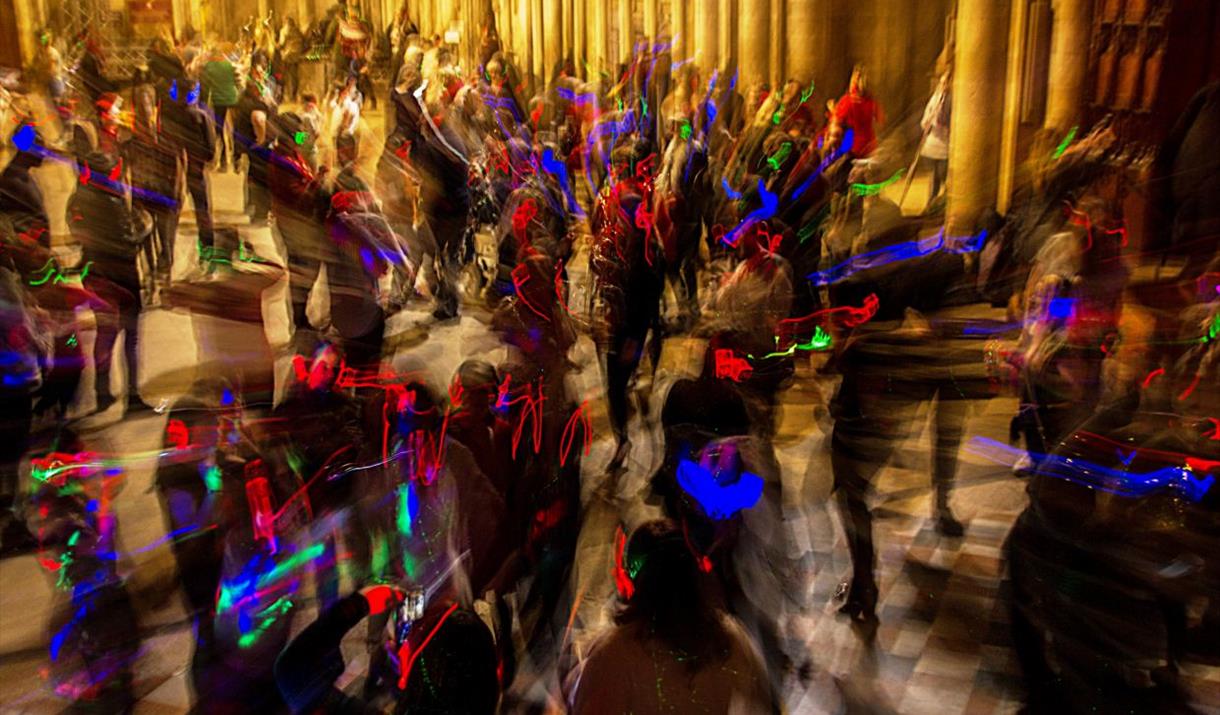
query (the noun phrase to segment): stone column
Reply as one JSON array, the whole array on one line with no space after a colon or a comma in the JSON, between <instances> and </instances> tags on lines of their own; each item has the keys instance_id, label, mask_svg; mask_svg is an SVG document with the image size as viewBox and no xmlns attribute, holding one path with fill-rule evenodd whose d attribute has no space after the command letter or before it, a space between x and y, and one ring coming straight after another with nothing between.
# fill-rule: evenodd
<instances>
[{"instance_id":1,"label":"stone column","mask_svg":"<svg viewBox=\"0 0 1220 715\"><path fill-rule=\"evenodd\" d=\"M786 76L785 57L788 51L783 42L786 13L786 5L795 0L771 0L770 28L767 43L770 51L769 64L770 85L774 88L779 89Z\"/></svg>"},{"instance_id":2,"label":"stone column","mask_svg":"<svg viewBox=\"0 0 1220 715\"><path fill-rule=\"evenodd\" d=\"M717 57L719 66L725 67L738 62L737 41L737 0L719 0L718 17L718 48ZM724 78L728 81L732 76Z\"/></svg>"},{"instance_id":3,"label":"stone column","mask_svg":"<svg viewBox=\"0 0 1220 715\"><path fill-rule=\"evenodd\" d=\"M687 3L678 0L674 0L671 4L671 11L670 32L673 44L671 52L674 61L678 62L686 58L692 45L687 29Z\"/></svg>"},{"instance_id":4,"label":"stone column","mask_svg":"<svg viewBox=\"0 0 1220 715\"><path fill-rule=\"evenodd\" d=\"M532 86L535 93L539 91L545 84L548 70L545 66L543 5L543 0L527 0L531 7L531 37L532 75L534 79Z\"/></svg>"},{"instance_id":5,"label":"stone column","mask_svg":"<svg viewBox=\"0 0 1220 715\"><path fill-rule=\"evenodd\" d=\"M957 9L949 160L946 190L947 198L946 230L951 237L971 234L982 213L996 204L999 173L997 159L1000 155L1010 8L1010 0L958 0Z\"/></svg>"},{"instance_id":6,"label":"stone column","mask_svg":"<svg viewBox=\"0 0 1220 715\"><path fill-rule=\"evenodd\" d=\"M1053 18L1045 119L1044 127L1065 133L1070 127L1079 123L1085 92L1084 87L1088 65L1091 7L1091 0L1055 0L1052 6Z\"/></svg>"},{"instance_id":7,"label":"stone column","mask_svg":"<svg viewBox=\"0 0 1220 715\"><path fill-rule=\"evenodd\" d=\"M544 49L543 75L546 86L550 86L556 66L561 56L562 39L562 16L560 4L560 0L542 0L543 33Z\"/></svg>"},{"instance_id":8,"label":"stone column","mask_svg":"<svg viewBox=\"0 0 1220 715\"><path fill-rule=\"evenodd\" d=\"M561 5L562 21L562 35L560 45L560 51L559 55L560 59L565 59L572 55L573 41L573 11L575 0L563 0Z\"/></svg>"},{"instance_id":9,"label":"stone column","mask_svg":"<svg viewBox=\"0 0 1220 715\"><path fill-rule=\"evenodd\" d=\"M573 7L573 27L572 50L577 76L584 78L588 77L586 65L588 58L587 43L586 39L590 15L587 2L583 0L574 0Z\"/></svg>"},{"instance_id":10,"label":"stone column","mask_svg":"<svg viewBox=\"0 0 1220 715\"><path fill-rule=\"evenodd\" d=\"M818 79L817 75L823 68L819 58L824 50L823 43L818 41L820 24L826 20L823 7L822 17L817 17L820 3L816 0L787 0L786 19L782 44L786 52L786 76L793 77L805 84Z\"/></svg>"},{"instance_id":11,"label":"stone column","mask_svg":"<svg viewBox=\"0 0 1220 715\"><path fill-rule=\"evenodd\" d=\"M718 56L718 8L719 0L692 0L695 27L693 53L696 63L704 70L703 74L710 77L711 73L717 68Z\"/></svg>"},{"instance_id":12,"label":"stone column","mask_svg":"<svg viewBox=\"0 0 1220 715\"><path fill-rule=\"evenodd\" d=\"M767 81L770 75L769 66L771 38L769 32L770 3L765 0L740 0L738 7L737 57L739 68L739 76L738 89L743 93L757 81Z\"/></svg>"},{"instance_id":13,"label":"stone column","mask_svg":"<svg viewBox=\"0 0 1220 715\"><path fill-rule=\"evenodd\" d=\"M12 7L15 14L17 37L21 60L27 66L33 64L37 57L38 50L36 34L38 21L32 0L12 0ZM3 41L11 43L14 38L6 37ZM10 128L5 127L6 134Z\"/></svg>"},{"instance_id":14,"label":"stone column","mask_svg":"<svg viewBox=\"0 0 1220 715\"><path fill-rule=\"evenodd\" d=\"M614 59L616 69L619 62L627 62L633 55L635 36L633 29L633 23L631 3L624 0L618 0L617 4L618 48L617 55Z\"/></svg>"},{"instance_id":15,"label":"stone column","mask_svg":"<svg viewBox=\"0 0 1220 715\"><path fill-rule=\"evenodd\" d=\"M643 28L646 39L650 46L657 42L659 21L658 14L658 4L659 0L643 0Z\"/></svg>"}]
</instances>

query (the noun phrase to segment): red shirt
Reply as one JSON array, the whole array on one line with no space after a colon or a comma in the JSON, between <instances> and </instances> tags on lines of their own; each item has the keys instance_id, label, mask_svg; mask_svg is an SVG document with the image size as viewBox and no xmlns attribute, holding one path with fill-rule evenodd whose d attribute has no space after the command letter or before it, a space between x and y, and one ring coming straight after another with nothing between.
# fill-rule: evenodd
<instances>
[{"instance_id":1,"label":"red shirt","mask_svg":"<svg viewBox=\"0 0 1220 715\"><path fill-rule=\"evenodd\" d=\"M854 135L851 151L857 157L867 156L875 149L876 141L874 123L881 121L880 107L871 96L855 94L849 91L835 105L835 119L846 128L852 128Z\"/></svg>"}]
</instances>

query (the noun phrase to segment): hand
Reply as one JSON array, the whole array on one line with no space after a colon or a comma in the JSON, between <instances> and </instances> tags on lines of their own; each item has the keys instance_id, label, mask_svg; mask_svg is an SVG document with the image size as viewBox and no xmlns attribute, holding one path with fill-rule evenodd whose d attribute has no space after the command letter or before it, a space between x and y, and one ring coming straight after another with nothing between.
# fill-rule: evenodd
<instances>
[{"instance_id":1,"label":"hand","mask_svg":"<svg viewBox=\"0 0 1220 715\"><path fill-rule=\"evenodd\" d=\"M404 592L395 586L383 584L364 587L360 592L369 604L370 615L378 615L385 612L392 607L396 606L404 600Z\"/></svg>"}]
</instances>

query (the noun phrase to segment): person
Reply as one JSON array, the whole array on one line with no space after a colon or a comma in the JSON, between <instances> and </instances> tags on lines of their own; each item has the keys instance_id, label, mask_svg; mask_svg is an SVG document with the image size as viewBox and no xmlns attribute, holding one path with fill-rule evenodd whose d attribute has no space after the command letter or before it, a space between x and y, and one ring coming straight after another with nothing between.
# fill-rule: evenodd
<instances>
[{"instance_id":1,"label":"person","mask_svg":"<svg viewBox=\"0 0 1220 715\"><path fill-rule=\"evenodd\" d=\"M187 189L193 202L197 229L197 242L201 273L212 271L212 255L214 244L214 237L205 167L213 161L216 139L214 124L198 105L200 89L199 83L190 88L178 87L175 91L177 98L163 104L163 128L176 154L185 157L185 176Z\"/></svg>"},{"instance_id":2,"label":"person","mask_svg":"<svg viewBox=\"0 0 1220 715\"><path fill-rule=\"evenodd\" d=\"M14 133L13 137L29 137L29 146L20 146L0 175L0 217L8 221L15 235L35 242L45 248L50 249L50 222L45 206L44 196L31 171L43 165L42 136L32 124L22 123Z\"/></svg>"},{"instance_id":3,"label":"person","mask_svg":"<svg viewBox=\"0 0 1220 715\"><path fill-rule=\"evenodd\" d=\"M395 691L397 712L456 712L478 715L494 713L499 699L496 652L491 632L473 612L463 609L450 610L427 609L420 621L409 624L409 632L401 644L396 640L388 645L407 660L400 668L399 686ZM355 714L381 712L367 699L347 695L334 684L347 668L339 646L345 634L363 619L381 617L399 610L407 595L402 588L385 584L370 585L329 607L284 648L275 662L276 681L293 713Z\"/></svg>"},{"instance_id":4,"label":"person","mask_svg":"<svg viewBox=\"0 0 1220 715\"><path fill-rule=\"evenodd\" d=\"M278 43L278 49L281 58L280 62L283 74L282 83L284 98L295 102L299 96L300 84L300 65L305 56L305 37L298 25L296 18L292 15L288 15L280 32Z\"/></svg>"},{"instance_id":5,"label":"person","mask_svg":"<svg viewBox=\"0 0 1220 715\"><path fill-rule=\"evenodd\" d=\"M82 264L89 267L85 283L86 287L108 303L113 312L107 312L100 316L93 357L95 370L96 412L103 412L117 400L110 387L112 351L119 331L125 331L124 347L127 365L126 405L129 410L143 405L138 392L140 281L136 258L140 242L120 183L112 178L117 167L117 159L99 150L87 158L86 183L78 187L68 203L68 219L71 233L82 244Z\"/></svg>"},{"instance_id":6,"label":"person","mask_svg":"<svg viewBox=\"0 0 1220 715\"><path fill-rule=\"evenodd\" d=\"M228 172L230 167L229 157L237 158L236 152L229 153L228 145L229 141L226 137L226 119L229 111L238 101L238 83L236 70L220 47L215 47L204 65L201 76L204 93L202 100L211 106L214 118L216 131L219 139L219 152L217 169L222 172Z\"/></svg>"},{"instance_id":7,"label":"person","mask_svg":"<svg viewBox=\"0 0 1220 715\"><path fill-rule=\"evenodd\" d=\"M20 515L21 464L29 444L35 392L44 384L41 366L42 350L36 338L36 327L31 314L32 301L22 276L30 265L28 248L41 248L20 238L8 211L0 213L0 285L0 349L5 358L0 365L0 430L6 437L0 441L0 557L27 550L37 545Z\"/></svg>"},{"instance_id":8,"label":"person","mask_svg":"<svg viewBox=\"0 0 1220 715\"><path fill-rule=\"evenodd\" d=\"M61 54L55 43L55 39L50 30L42 30L38 36L38 46L37 65L40 76L45 85L47 96L58 116L64 104L67 88L64 76L64 68Z\"/></svg>"},{"instance_id":9,"label":"person","mask_svg":"<svg viewBox=\"0 0 1220 715\"><path fill-rule=\"evenodd\" d=\"M700 582L699 569L680 528L674 521L658 520L640 525L632 534L615 569L625 606L615 617L616 626L594 644L576 678L570 699L573 714L688 712L692 713L771 712L775 708L760 657L741 626L715 606Z\"/></svg>"},{"instance_id":10,"label":"person","mask_svg":"<svg viewBox=\"0 0 1220 715\"><path fill-rule=\"evenodd\" d=\"M247 157L248 165L253 160L250 154L259 142L255 135L254 117L256 113L261 113L266 117L272 117L274 112L272 105L267 99L259 82L255 81L257 70L252 70L250 78L240 93L240 97L230 113L232 128L235 167L242 155Z\"/></svg>"},{"instance_id":11,"label":"person","mask_svg":"<svg viewBox=\"0 0 1220 715\"><path fill-rule=\"evenodd\" d=\"M304 130L300 119L295 113L285 113L278 116L279 129L269 171L272 200L272 212L284 245L288 263L294 334L300 349L305 350L306 335L311 327L306 312L308 297L321 265L328 255L328 246L322 231L320 216L325 199L320 182L329 169L322 167L316 173L303 154L294 137Z\"/></svg>"},{"instance_id":12,"label":"person","mask_svg":"<svg viewBox=\"0 0 1220 715\"><path fill-rule=\"evenodd\" d=\"M150 277L155 276L157 284L167 285L170 279L180 206L177 196L181 178L177 154L171 144L159 131L155 94L152 86L144 85L135 90L135 120L130 138L124 143L123 154L133 190L132 207L148 212L151 219L153 232L145 248Z\"/></svg>"},{"instance_id":13,"label":"person","mask_svg":"<svg viewBox=\"0 0 1220 715\"><path fill-rule=\"evenodd\" d=\"M207 677L218 654L215 638L216 595L220 586L222 569L222 523L224 474L242 470L228 443L226 429L238 412L232 387L220 379L205 379L196 382L184 396L175 401L168 414L155 480L168 532L184 534L189 537L172 541L171 546L177 566L177 573L188 616L192 621L195 644L190 668L191 682L200 703L208 697Z\"/></svg>"},{"instance_id":14,"label":"person","mask_svg":"<svg viewBox=\"0 0 1220 715\"><path fill-rule=\"evenodd\" d=\"M260 109L252 112L251 123L253 132L246 150L248 159L247 182L247 210L253 226L266 226L271 205L271 197L269 184L270 162L273 144L270 138L268 114Z\"/></svg>"},{"instance_id":15,"label":"person","mask_svg":"<svg viewBox=\"0 0 1220 715\"><path fill-rule=\"evenodd\" d=\"M940 193L947 175L949 138L949 128L951 113L951 73L947 70L938 81L937 87L925 108L921 121L921 127L924 133L924 141L919 155L931 165L932 171L931 184L925 209L926 214L932 206L932 202Z\"/></svg>"},{"instance_id":16,"label":"person","mask_svg":"<svg viewBox=\"0 0 1220 715\"><path fill-rule=\"evenodd\" d=\"M883 123L884 119L880 106L868 90L868 78L863 66L857 65L852 72L848 90L835 105L834 120L845 129L851 129L853 133L853 141L850 151L854 158L867 158L876 148L876 127Z\"/></svg>"}]
</instances>

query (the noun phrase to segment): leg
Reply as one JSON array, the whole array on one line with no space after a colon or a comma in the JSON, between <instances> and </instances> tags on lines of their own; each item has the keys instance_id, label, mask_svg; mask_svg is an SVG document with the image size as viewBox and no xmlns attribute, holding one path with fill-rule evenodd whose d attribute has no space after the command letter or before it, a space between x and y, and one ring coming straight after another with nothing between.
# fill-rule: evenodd
<instances>
[{"instance_id":1,"label":"leg","mask_svg":"<svg viewBox=\"0 0 1220 715\"><path fill-rule=\"evenodd\" d=\"M198 240L197 245L201 254L200 258L210 257L210 250L214 243L214 237L206 179L204 175L204 167L202 163L192 161L188 168L188 188L194 205L198 230Z\"/></svg>"},{"instance_id":2,"label":"leg","mask_svg":"<svg viewBox=\"0 0 1220 715\"><path fill-rule=\"evenodd\" d=\"M123 307L120 312L120 324L124 332L124 349L127 366L127 386L128 406L141 404L138 379L139 373L139 335L140 305L138 301L138 291L132 295L136 299L133 303Z\"/></svg>"},{"instance_id":3,"label":"leg","mask_svg":"<svg viewBox=\"0 0 1220 715\"><path fill-rule=\"evenodd\" d=\"M229 157L228 150L228 140L226 126L229 107L225 106L218 106L214 108L217 141L219 150L219 160L217 166L219 170L223 171Z\"/></svg>"},{"instance_id":4,"label":"leg","mask_svg":"<svg viewBox=\"0 0 1220 715\"><path fill-rule=\"evenodd\" d=\"M962 399L946 399L946 391L955 389L950 387L940 389L936 403L932 437L933 447L932 479L935 491L935 504L936 528L942 535L957 537L964 533L963 525L954 518L949 503L950 494L957 469L958 453L969 403Z\"/></svg>"},{"instance_id":5,"label":"leg","mask_svg":"<svg viewBox=\"0 0 1220 715\"><path fill-rule=\"evenodd\" d=\"M5 392L0 397L0 432L6 436L0 442L0 553L36 546L23 521L18 517L17 498L20 492L19 465L29 445L29 436L32 418L32 398L27 394Z\"/></svg>"},{"instance_id":6,"label":"leg","mask_svg":"<svg viewBox=\"0 0 1220 715\"><path fill-rule=\"evenodd\" d=\"M308 231L307 227L298 226L285 220L280 226L287 256L293 323L295 329L299 331L311 329L306 310L309 294L318 276L320 261L309 248L309 242L305 236L299 235L303 231Z\"/></svg>"},{"instance_id":7,"label":"leg","mask_svg":"<svg viewBox=\"0 0 1220 715\"><path fill-rule=\"evenodd\" d=\"M93 274L97 278L91 282L90 289L107 303L106 307L94 309L97 324L93 355L95 378L96 409L100 412L108 408L115 400L110 387L110 377L113 348L122 322L120 315L121 305L125 300L116 294L123 290L107 280L96 269Z\"/></svg>"},{"instance_id":8,"label":"leg","mask_svg":"<svg viewBox=\"0 0 1220 715\"><path fill-rule=\"evenodd\" d=\"M458 256L461 246L461 231L465 216L460 217L447 217L433 221L435 227L434 236L438 246L437 265L438 278L436 292L436 306L433 316L439 320L445 320L457 316L459 305L457 286L460 270L460 262Z\"/></svg>"}]
</instances>

